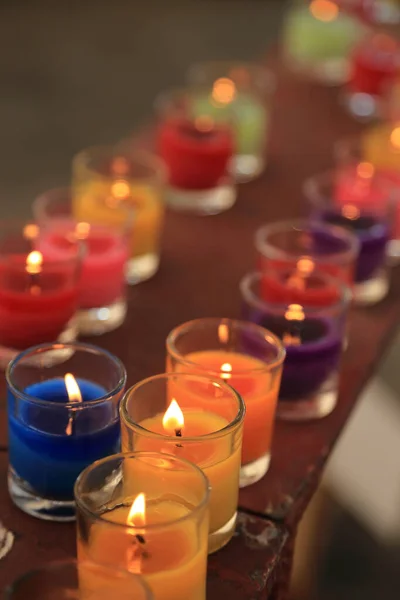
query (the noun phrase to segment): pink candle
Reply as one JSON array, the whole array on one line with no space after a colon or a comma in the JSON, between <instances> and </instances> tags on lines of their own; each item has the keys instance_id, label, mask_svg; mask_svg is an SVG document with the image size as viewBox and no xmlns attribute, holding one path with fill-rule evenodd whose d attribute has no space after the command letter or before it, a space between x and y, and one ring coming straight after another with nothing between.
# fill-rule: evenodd
<instances>
[{"instance_id":1,"label":"pink candle","mask_svg":"<svg viewBox=\"0 0 400 600\"><path fill-rule=\"evenodd\" d=\"M44 255L55 259L63 257L69 253L76 239L81 239L85 247L80 283L79 306L85 309L109 306L124 295L125 281L125 265L128 259L128 252L127 241L121 232L97 224L75 223L70 220L54 220L43 233L39 248Z\"/></svg>"}]
</instances>

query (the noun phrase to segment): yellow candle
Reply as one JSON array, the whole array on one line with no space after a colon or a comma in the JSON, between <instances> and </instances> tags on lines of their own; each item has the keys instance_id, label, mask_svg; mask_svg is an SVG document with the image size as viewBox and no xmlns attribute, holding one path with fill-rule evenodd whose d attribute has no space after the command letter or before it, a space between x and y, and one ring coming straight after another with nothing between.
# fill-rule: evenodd
<instances>
[{"instance_id":1,"label":"yellow candle","mask_svg":"<svg viewBox=\"0 0 400 600\"><path fill-rule=\"evenodd\" d=\"M202 478L200 489L198 477L201 471L186 461L173 460L156 453L134 453L109 457L109 461L124 460L122 471L114 467L104 478L104 485L101 491L95 489L89 502L87 493L77 492L78 519L78 561L90 560L118 567L142 576L152 590L155 600L205 600L208 526L207 491ZM186 494L184 485L179 477L186 476L193 489ZM129 464L132 457L156 457L157 463L134 459L133 463ZM96 502L102 510L101 515L94 513L92 518L88 513ZM132 489L145 488L147 493L131 494ZM129 591L129 581L126 589L119 585L119 592ZM197 505L197 493L202 494ZM123 479L119 482L118 471ZM91 467L96 469L99 462ZM87 588L90 582L85 581Z\"/></svg>"},{"instance_id":2,"label":"yellow candle","mask_svg":"<svg viewBox=\"0 0 400 600\"><path fill-rule=\"evenodd\" d=\"M240 397L224 384L214 382L207 377L198 377L184 374L171 376L164 373L139 383L128 391L121 405L122 451L140 450L164 452L190 461L199 466L207 477L211 485L210 507L209 552L213 552L228 542L234 531L237 510L244 408ZM136 409L141 406L150 406L156 402L156 408L151 416L136 420ZM160 382L164 383L164 397L161 388Z\"/></svg>"}]
</instances>

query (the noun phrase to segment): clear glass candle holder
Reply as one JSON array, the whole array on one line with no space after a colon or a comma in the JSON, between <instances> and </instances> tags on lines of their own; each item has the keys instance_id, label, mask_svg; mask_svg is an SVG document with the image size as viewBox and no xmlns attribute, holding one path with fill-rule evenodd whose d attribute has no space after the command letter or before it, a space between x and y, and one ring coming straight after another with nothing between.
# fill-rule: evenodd
<instances>
[{"instance_id":1,"label":"clear glass candle holder","mask_svg":"<svg viewBox=\"0 0 400 600\"><path fill-rule=\"evenodd\" d=\"M35 344L57 340L65 342L75 340L77 333L76 313L78 306L79 281L82 258L82 249L78 243L72 244L69 255L60 256L48 255L40 251L44 234L38 224L16 221L2 221L0 225L0 367L5 368L10 360L21 351Z\"/></svg>"},{"instance_id":2,"label":"clear glass candle holder","mask_svg":"<svg viewBox=\"0 0 400 600\"><path fill-rule=\"evenodd\" d=\"M56 188L43 194L36 199L33 205L34 214L42 230L39 248L44 255L58 259L68 257L73 246L79 241L85 247L79 286L79 310L76 316L79 330L84 335L99 335L117 328L124 322L127 310L125 276L125 271L129 254L129 234L132 227L133 217L132 211L125 211L123 221L105 224L100 218L87 221L80 221L75 217L72 198L72 190L68 188Z\"/></svg>"},{"instance_id":3,"label":"clear glass candle holder","mask_svg":"<svg viewBox=\"0 0 400 600\"><path fill-rule=\"evenodd\" d=\"M387 254L390 264L394 265L400 263L400 121L380 124L365 131L359 136L352 136L339 140L334 146L334 155L339 169L347 169L349 164L353 163L360 169L372 169L365 164L371 164L380 181L386 179L385 185L393 196L394 219L391 225L391 238L387 246Z\"/></svg>"},{"instance_id":4,"label":"clear glass candle holder","mask_svg":"<svg viewBox=\"0 0 400 600\"><path fill-rule=\"evenodd\" d=\"M283 33L283 51L286 62L291 69L306 77L327 85L341 85L350 79L350 54L355 44L365 36L368 30L365 24L355 15L348 11L342 9L345 2L332 0L295 0L292 4L286 16Z\"/></svg>"},{"instance_id":5,"label":"clear glass candle holder","mask_svg":"<svg viewBox=\"0 0 400 600\"><path fill-rule=\"evenodd\" d=\"M264 273L267 278L270 274L275 283L274 288L277 295L277 301L285 300L285 295L288 287L296 290L298 303L310 302L310 290L313 283L306 283L315 268L337 277L343 281L351 285L354 280L355 265L359 252L359 242L354 234L341 227L319 222L312 222L306 219L294 219L296 220L276 222L260 227L255 234L255 246L258 253L258 269ZM313 300L317 304L324 301L324 294L321 299L318 294Z\"/></svg>"},{"instance_id":6,"label":"clear glass candle holder","mask_svg":"<svg viewBox=\"0 0 400 600\"><path fill-rule=\"evenodd\" d=\"M176 210L189 213L203 215L217 214L232 207L236 199L236 192L228 170L229 163L234 151L233 131L231 123L221 122L204 107L203 99L208 97L204 89L188 88L165 91L156 99L155 106L158 117L157 136L157 145L159 154L168 168L167 202L170 207Z\"/></svg>"},{"instance_id":7,"label":"clear glass candle holder","mask_svg":"<svg viewBox=\"0 0 400 600\"><path fill-rule=\"evenodd\" d=\"M276 406L285 351L280 340L270 332L249 322L229 319L207 318L194 320L183 324L174 329L167 337L167 370L175 373L186 372L205 374L224 381L233 387L242 397L246 407L246 416L244 422L240 477L240 487L245 487L261 479L269 467Z\"/></svg>"},{"instance_id":8,"label":"clear glass candle holder","mask_svg":"<svg viewBox=\"0 0 400 600\"><path fill-rule=\"evenodd\" d=\"M215 552L230 540L235 530L238 496L244 410L242 398L232 389L218 379L181 373L166 373L143 380L128 390L121 405L122 449L126 451L139 450L154 450L182 457L198 465L209 479L212 488L210 502L209 552ZM172 414L166 412L172 404Z\"/></svg>"},{"instance_id":9,"label":"clear glass candle holder","mask_svg":"<svg viewBox=\"0 0 400 600\"><path fill-rule=\"evenodd\" d=\"M133 209L135 216L129 237L129 258L126 269L126 276L129 284L135 284L153 277L158 270L160 261L160 244L164 221L164 191L167 175L163 162L152 153L130 148L123 144L115 146L96 146L85 149L76 155L73 160L73 177L72 181L74 214L77 220L94 220L106 224L115 225L124 223L127 210Z\"/></svg>"},{"instance_id":10,"label":"clear glass candle holder","mask_svg":"<svg viewBox=\"0 0 400 600\"><path fill-rule=\"evenodd\" d=\"M221 122L231 120L234 129L235 145L235 153L231 161L230 170L236 181L242 182L250 180L258 176L264 169L267 162L271 106L275 89L275 78L272 72L264 66L243 62L216 61L195 64L188 70L188 79L191 84L202 86L203 92L197 97L197 108Z\"/></svg>"},{"instance_id":11,"label":"clear glass candle holder","mask_svg":"<svg viewBox=\"0 0 400 600\"><path fill-rule=\"evenodd\" d=\"M76 342L72 344L44 344L31 348L17 356L9 365L6 371L9 438L9 462L8 485L11 499L23 511L42 519L58 521L69 521L75 519L75 508L73 498L73 486L80 472L93 461L119 451L120 447L119 403L126 384L126 374L124 366L115 356L97 347Z\"/></svg>"},{"instance_id":12,"label":"clear glass candle holder","mask_svg":"<svg viewBox=\"0 0 400 600\"><path fill-rule=\"evenodd\" d=\"M75 488L75 493L78 515L78 561L92 560L112 564L143 577L152 590L155 600L165 600L188 599L205 600L207 559L209 489L208 480L199 468L187 461L170 455L153 452L133 452L108 457L91 465L79 476Z\"/></svg>"},{"instance_id":13,"label":"clear glass candle holder","mask_svg":"<svg viewBox=\"0 0 400 600\"><path fill-rule=\"evenodd\" d=\"M374 304L382 300L387 294L389 287L389 278L386 258L387 248L391 235L391 225L394 213L394 202L393 189L384 178L380 178L369 163L349 164L346 168L335 169L310 178L304 183L304 193L309 203L311 220L340 226L352 232L358 238L360 246L359 254L356 262L353 293L355 302L359 304Z\"/></svg>"},{"instance_id":14,"label":"clear glass candle holder","mask_svg":"<svg viewBox=\"0 0 400 600\"><path fill-rule=\"evenodd\" d=\"M5 600L56 600L109 600L116 597L120 600L153 600L153 596L148 586L142 578L121 569L88 561L77 562L73 559L69 560L50 563L26 573L19 578L10 586L6 588L4 596Z\"/></svg>"},{"instance_id":15,"label":"clear glass candle holder","mask_svg":"<svg viewBox=\"0 0 400 600\"><path fill-rule=\"evenodd\" d=\"M295 293L291 296L289 291L283 301L277 302L269 284L262 273L254 272L245 276L240 284L243 317L256 324L269 329L281 339L286 351L280 390L277 414L279 418L296 421L322 418L332 412L336 405L338 393L338 385L340 362L346 334L346 319L351 298L351 289L336 279L322 273L313 276L318 282L318 289L326 292L326 297L330 296L330 302L320 306L305 303L299 304Z\"/></svg>"},{"instance_id":16,"label":"clear glass candle holder","mask_svg":"<svg viewBox=\"0 0 400 600\"><path fill-rule=\"evenodd\" d=\"M377 30L369 34L356 45L351 55L350 62L350 77L342 96L343 103L351 114L359 120L368 120L383 116L385 103L385 96L398 76L400 60L400 43L397 38L384 31Z\"/></svg>"}]
</instances>

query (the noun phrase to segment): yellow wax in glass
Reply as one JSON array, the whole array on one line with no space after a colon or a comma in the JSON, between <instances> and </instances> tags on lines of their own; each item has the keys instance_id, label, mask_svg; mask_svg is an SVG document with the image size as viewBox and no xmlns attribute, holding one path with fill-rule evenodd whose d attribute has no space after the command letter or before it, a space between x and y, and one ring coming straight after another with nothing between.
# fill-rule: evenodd
<instances>
[{"instance_id":1,"label":"yellow wax in glass","mask_svg":"<svg viewBox=\"0 0 400 600\"><path fill-rule=\"evenodd\" d=\"M152 529L151 526L182 518L191 513L189 508L174 500L171 489L171 499L149 501L146 506L146 523L140 536L140 542L129 527L117 527L112 523L127 524L130 506L121 507L107 514L107 520L94 522L90 527L89 542L78 537L78 561L91 560L105 564L111 564L143 576L152 590L155 600L205 600L207 553L207 522L204 522L205 533L199 536L195 529L198 521L184 520L163 529ZM83 581L84 585L93 587L93 583ZM118 589L121 593L128 590L122 590L121 583Z\"/></svg>"},{"instance_id":2,"label":"yellow wax in glass","mask_svg":"<svg viewBox=\"0 0 400 600\"><path fill-rule=\"evenodd\" d=\"M388 123L390 124L382 124L371 128L363 134L361 140L363 157L366 161L370 162L377 168L384 170L400 171L400 124Z\"/></svg>"},{"instance_id":3,"label":"yellow wax in glass","mask_svg":"<svg viewBox=\"0 0 400 600\"><path fill-rule=\"evenodd\" d=\"M155 187L148 185L129 182L129 195L126 202L133 206L135 214L131 240L131 257L138 257L149 254L158 254L160 240L164 217L164 207L161 196L161 192ZM74 184L73 187L74 215L79 220L98 221L118 226L124 222L124 212L118 210L118 201L113 192L114 179L100 178L96 180L93 175L93 180ZM106 206L108 201L110 205Z\"/></svg>"},{"instance_id":4,"label":"yellow wax in glass","mask_svg":"<svg viewBox=\"0 0 400 600\"><path fill-rule=\"evenodd\" d=\"M219 431L229 424L228 420L216 414L194 409L184 409L185 403L181 403L185 422L182 432L182 437L172 439L177 443L166 443L171 441L171 437L166 437L165 444L158 438L147 437L138 435L135 441L134 450L147 451L156 451L174 454L180 458L184 458L200 467L208 478L211 484L210 507L210 533L217 531L227 523L236 513L238 501L239 477L241 460L240 443L236 448L232 448L232 435L227 435L210 439L200 439L195 442L185 441L185 437L192 437L202 436ZM163 426L164 412L153 417L145 419L138 424L142 427L157 434L168 435ZM123 451L131 450L127 435L127 429L122 427L122 447ZM177 473L176 478L188 477L189 473ZM173 396L178 389L170 390Z\"/></svg>"},{"instance_id":5,"label":"yellow wax in glass","mask_svg":"<svg viewBox=\"0 0 400 600\"><path fill-rule=\"evenodd\" d=\"M202 374L206 372L215 374L219 372L223 380L234 388L242 397L246 406L246 413L244 421L242 456L242 464L248 464L270 452L273 432L275 413L280 384L280 374L269 372L265 363L260 360L245 354L220 350L212 350L189 353L183 359L191 362L190 373ZM176 364L175 370L187 371L189 366ZM223 365L229 365L232 370L224 371ZM170 364L167 370L173 370Z\"/></svg>"}]
</instances>

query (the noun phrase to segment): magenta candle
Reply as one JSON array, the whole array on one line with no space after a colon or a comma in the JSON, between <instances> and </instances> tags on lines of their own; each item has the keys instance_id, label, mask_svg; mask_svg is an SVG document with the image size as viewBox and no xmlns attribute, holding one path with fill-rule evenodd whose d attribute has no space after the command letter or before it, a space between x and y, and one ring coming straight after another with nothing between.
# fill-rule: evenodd
<instances>
[{"instance_id":1,"label":"magenta candle","mask_svg":"<svg viewBox=\"0 0 400 600\"><path fill-rule=\"evenodd\" d=\"M41 233L39 228L32 224L25 225L17 222L6 222L1 225L0 232L0 363L3 367L15 355L15 351L25 349L33 345L59 339L74 340L76 332L73 318L78 305L78 280L80 269L81 254L77 243L72 245L68 256L56 257L45 256L37 250L40 245Z\"/></svg>"},{"instance_id":2,"label":"magenta candle","mask_svg":"<svg viewBox=\"0 0 400 600\"><path fill-rule=\"evenodd\" d=\"M84 253L79 289L79 308L78 319L80 331L86 334L97 334L114 329L122 323L126 315L125 284L125 268L129 257L128 238L131 223L127 223L122 226L108 226L94 222L77 222L72 216L72 207L70 191L61 189L48 192L35 201L34 208L38 220L43 224L39 250L46 256L54 260L68 257L74 244L79 241L83 244Z\"/></svg>"}]
</instances>

